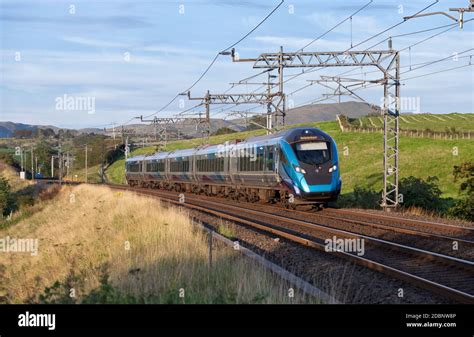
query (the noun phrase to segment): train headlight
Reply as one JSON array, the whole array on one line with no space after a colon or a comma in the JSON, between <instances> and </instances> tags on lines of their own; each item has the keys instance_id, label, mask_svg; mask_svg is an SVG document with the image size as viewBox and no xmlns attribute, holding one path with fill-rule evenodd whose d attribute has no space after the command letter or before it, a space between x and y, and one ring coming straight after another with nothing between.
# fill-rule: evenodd
<instances>
[{"instance_id":1,"label":"train headlight","mask_svg":"<svg viewBox=\"0 0 474 337\"><path fill-rule=\"evenodd\" d=\"M306 171L302 168L301 168L298 166L294 165L295 170L296 172L306 174Z\"/></svg>"},{"instance_id":2,"label":"train headlight","mask_svg":"<svg viewBox=\"0 0 474 337\"><path fill-rule=\"evenodd\" d=\"M337 170L337 165L333 165L329 170L329 173L334 172Z\"/></svg>"}]
</instances>

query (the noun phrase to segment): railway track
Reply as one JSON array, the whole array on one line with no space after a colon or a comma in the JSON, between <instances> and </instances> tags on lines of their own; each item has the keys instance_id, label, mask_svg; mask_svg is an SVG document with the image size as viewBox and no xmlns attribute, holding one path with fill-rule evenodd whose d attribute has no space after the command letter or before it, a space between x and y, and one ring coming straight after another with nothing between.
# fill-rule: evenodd
<instances>
[{"instance_id":1,"label":"railway track","mask_svg":"<svg viewBox=\"0 0 474 337\"><path fill-rule=\"evenodd\" d=\"M165 201L237 223L252 227L264 232L273 234L309 247L326 252L326 240L335 237L339 239L363 240L365 247L365 253L361 257L357 252L335 251L329 253L360 265L386 274L462 303L474 303L474 262L458 258L362 234L318 224L313 222L268 212L267 206L262 210L251 209L242 205L238 205L215 201L197 196L187 196L184 203L178 202L178 194L167 191L133 188L122 185L109 185L112 189L123 190L129 190L139 194L158 197ZM429 236L435 235L439 238L444 236L420 231L407 232L404 228L405 233L410 235L421 234ZM456 238L471 244L470 240L463 238ZM445 235L444 239L454 239Z\"/></svg>"},{"instance_id":2,"label":"railway track","mask_svg":"<svg viewBox=\"0 0 474 337\"><path fill-rule=\"evenodd\" d=\"M267 204L264 205L260 204L239 202L238 204L251 209L255 209L267 213L283 215L288 218L305 221L334 228L341 229L359 234L363 234L390 241L451 256L468 260L474 260L474 230L466 228L459 227L457 232L446 235L429 232L415 228L406 228L403 226L390 225L358 220L343 218L323 212L311 212L287 209L280 207ZM237 202L227 199L219 199L219 202L233 205ZM207 197L201 196L199 197L208 200L216 200L216 197ZM455 243L457 249L452 249ZM196 197L192 193L189 197Z\"/></svg>"},{"instance_id":3,"label":"railway track","mask_svg":"<svg viewBox=\"0 0 474 337\"><path fill-rule=\"evenodd\" d=\"M364 212L355 210L343 209L327 209L323 212L341 218L356 219L359 221L368 221L385 224L389 226L401 228L412 228L420 232L435 233L442 235L450 236L454 238L463 238L474 241L474 227L467 227L422 220L412 219L405 217L397 217L388 215L384 215L372 212Z\"/></svg>"}]
</instances>

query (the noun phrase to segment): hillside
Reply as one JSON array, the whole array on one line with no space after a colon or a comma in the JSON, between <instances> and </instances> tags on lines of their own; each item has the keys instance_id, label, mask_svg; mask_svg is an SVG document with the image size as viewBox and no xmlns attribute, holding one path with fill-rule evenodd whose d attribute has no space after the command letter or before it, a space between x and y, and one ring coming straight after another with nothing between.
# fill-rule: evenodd
<instances>
[{"instance_id":1,"label":"hillside","mask_svg":"<svg viewBox=\"0 0 474 337\"><path fill-rule=\"evenodd\" d=\"M306 123L311 123L335 120L336 115L341 114L351 118L357 119L374 112L369 104L361 102L349 101L350 102L319 104L310 104L287 110L286 121L287 125ZM47 125L36 125L8 122L0 122L0 138L10 138L15 130L31 130L51 128L56 134L60 128L55 126ZM211 108L211 133L219 129L224 127L232 129L236 131L242 131L247 127L245 119L241 118L212 118L213 112ZM126 125L126 130L132 132L136 135L153 135L153 127L145 122ZM179 132L184 138L199 137L195 124L191 123L179 125ZM105 134L111 137L114 130L111 128L104 129L98 128L81 128L76 130L78 134L86 133ZM401 119L401 124L411 125L413 121L419 121L426 122L423 116L429 114L418 114L414 115L408 114ZM433 114L429 115L429 119L436 121L441 121L445 118L445 121L449 124L453 117L462 119L463 114L454 114L444 115L448 117L438 117L441 115ZM380 119L379 117L361 118L369 127L378 124ZM178 135L178 127L169 124L168 129L169 134L174 135ZM115 133L120 132L119 129L115 129ZM214 113L218 112L217 108Z\"/></svg>"},{"instance_id":2,"label":"hillside","mask_svg":"<svg viewBox=\"0 0 474 337\"><path fill-rule=\"evenodd\" d=\"M53 130L53 132L57 134L59 130L73 130L71 129L66 129L51 125L38 125L30 124L16 123L8 121L0 121L0 138L12 138L14 131L27 130L35 131L39 129L49 129ZM80 134L81 133L103 133L103 129L91 128L86 128L84 129L79 129L76 131Z\"/></svg>"},{"instance_id":3,"label":"hillside","mask_svg":"<svg viewBox=\"0 0 474 337\"><path fill-rule=\"evenodd\" d=\"M445 198L458 198L459 185L453 182L453 166L474 158L474 141L468 139L450 140L443 140L424 138L415 138L400 136L400 154L399 158L400 172L400 178L413 176L425 179L430 176L436 176L439 180L439 186ZM378 190L382 188L383 160L383 137L381 133L371 133L341 132L337 122L322 122L318 123L308 123L304 125L317 127L330 134L337 142L340 158L340 165L343 184L342 194L347 194L353 191L356 186L372 188ZM125 183L124 172L124 160L122 159L113 163L107 170L109 181L117 183ZM210 142L215 144L235 139L244 139L253 135L264 134L264 130L210 137ZM202 143L201 139L175 141L168 144L167 150L171 150L194 147ZM154 153L154 148L139 148L132 154ZM452 152L455 147L458 152Z\"/></svg>"},{"instance_id":4,"label":"hillside","mask_svg":"<svg viewBox=\"0 0 474 337\"><path fill-rule=\"evenodd\" d=\"M286 123L288 125L300 123L307 123L327 121L334 121L337 114L343 114L352 118L356 118L367 115L372 111L370 106L365 103L351 101L351 102L306 105L296 108L287 110ZM211 134L220 128L226 127L238 131L242 131L247 127L245 119L241 118L227 119L211 118ZM201 137L196 130L196 125L190 123L179 126L179 130L181 134L187 137ZM126 126L127 130L132 130L137 134L143 134L145 133L152 134L152 126L144 124L132 124ZM168 125L168 133L176 135L178 127L172 125ZM106 133L111 135L112 129L108 128Z\"/></svg>"},{"instance_id":5,"label":"hillside","mask_svg":"<svg viewBox=\"0 0 474 337\"><path fill-rule=\"evenodd\" d=\"M436 132L467 132L471 131L474 135L474 114L466 114L452 113L450 114L402 114L400 117L400 129L404 130L425 131L430 130ZM351 120L351 125L364 128L383 128L383 119L379 116L368 116Z\"/></svg>"}]
</instances>

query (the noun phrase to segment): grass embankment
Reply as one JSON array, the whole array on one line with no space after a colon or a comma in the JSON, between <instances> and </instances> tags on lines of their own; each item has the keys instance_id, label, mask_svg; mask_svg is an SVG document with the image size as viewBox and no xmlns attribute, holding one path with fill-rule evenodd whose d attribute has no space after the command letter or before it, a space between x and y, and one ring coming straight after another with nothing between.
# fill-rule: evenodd
<instances>
[{"instance_id":1,"label":"grass embankment","mask_svg":"<svg viewBox=\"0 0 474 337\"><path fill-rule=\"evenodd\" d=\"M413 138L401 136L399 147L400 152L399 159L399 171L400 179L406 177L413 176L424 179L430 176L436 176L440 179L438 183L444 198L458 198L459 186L453 182L453 166L474 158L474 142L468 139L452 140L439 140L424 138ZM337 141L340 159L340 166L343 183L343 195L352 192L356 186L372 188L378 191L382 188L383 162L383 135L378 133L341 132L336 121L305 124L319 128L328 133ZM124 168L124 159L115 162L108 168L107 173L110 182L119 183L125 183ZM263 130L210 137L210 142L215 144L236 139L244 139L250 136L264 134ZM194 147L200 144L201 140L193 139L194 140L175 141L168 144L167 150L171 150ZM152 153L156 150L152 147L136 149L131 155ZM462 125L464 119L459 119L458 125Z\"/></svg>"},{"instance_id":2,"label":"grass embankment","mask_svg":"<svg viewBox=\"0 0 474 337\"><path fill-rule=\"evenodd\" d=\"M2 176L6 178L9 182L12 190L12 192L16 192L22 189L24 189L33 184L30 180L24 180L20 179L19 172L18 172L11 166L4 163L0 161L0 172Z\"/></svg>"},{"instance_id":3,"label":"grass embankment","mask_svg":"<svg viewBox=\"0 0 474 337\"><path fill-rule=\"evenodd\" d=\"M207 238L203 232L194 228L184 210L162 208L158 200L136 195L129 192L115 192L105 187L83 185L74 187L63 187L55 199L45 202L42 209L7 229L0 230L0 238L37 238L39 242L38 256L32 256L28 253L0 253L0 280L3 302L14 303L36 302L83 303L293 303L306 303L310 300L302 296L296 291L294 299L288 297L289 285L252 261L245 258L231 248L218 246L213 253L213 266L209 270ZM73 292L76 297L70 297Z\"/></svg>"}]
</instances>

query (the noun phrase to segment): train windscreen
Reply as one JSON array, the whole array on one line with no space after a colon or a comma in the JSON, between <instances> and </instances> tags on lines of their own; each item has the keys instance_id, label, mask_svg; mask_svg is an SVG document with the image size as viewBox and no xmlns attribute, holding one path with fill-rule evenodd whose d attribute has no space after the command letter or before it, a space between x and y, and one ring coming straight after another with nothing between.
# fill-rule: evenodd
<instances>
[{"instance_id":1,"label":"train windscreen","mask_svg":"<svg viewBox=\"0 0 474 337\"><path fill-rule=\"evenodd\" d=\"M319 165L324 163L330 160L330 152L328 147L328 143L324 142L308 142L296 144L296 153L298 160L304 163L311 165Z\"/></svg>"}]
</instances>

